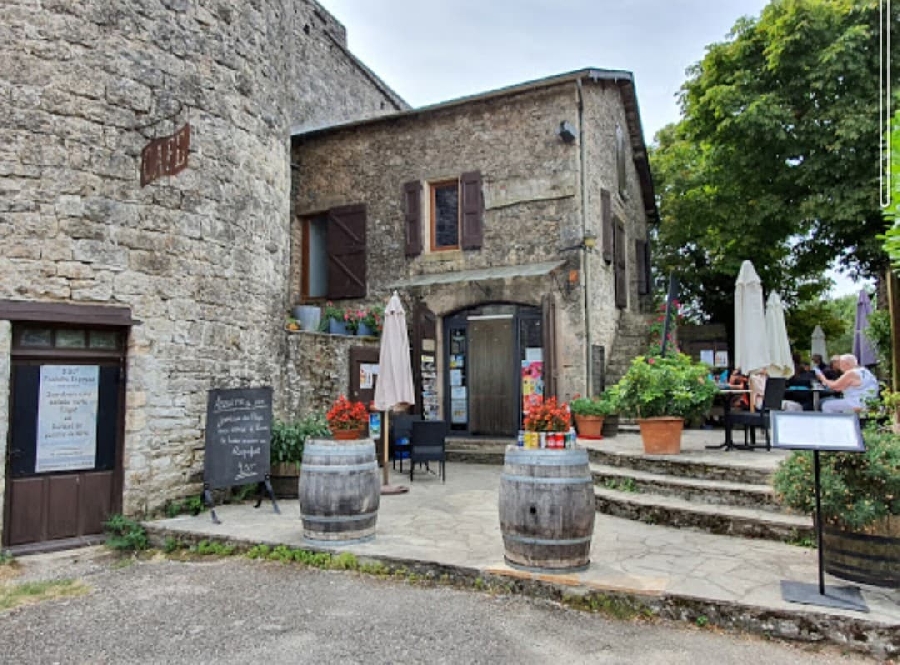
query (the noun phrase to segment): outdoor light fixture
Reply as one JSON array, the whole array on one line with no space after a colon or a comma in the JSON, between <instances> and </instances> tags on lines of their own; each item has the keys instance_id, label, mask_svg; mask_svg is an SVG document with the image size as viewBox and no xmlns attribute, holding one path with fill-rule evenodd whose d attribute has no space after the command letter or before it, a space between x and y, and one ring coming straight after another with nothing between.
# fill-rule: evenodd
<instances>
[{"instance_id":1,"label":"outdoor light fixture","mask_svg":"<svg viewBox=\"0 0 900 665\"><path fill-rule=\"evenodd\" d=\"M566 144L571 143L575 140L576 136L574 127L567 121L562 121L557 129L557 133Z\"/></svg>"}]
</instances>

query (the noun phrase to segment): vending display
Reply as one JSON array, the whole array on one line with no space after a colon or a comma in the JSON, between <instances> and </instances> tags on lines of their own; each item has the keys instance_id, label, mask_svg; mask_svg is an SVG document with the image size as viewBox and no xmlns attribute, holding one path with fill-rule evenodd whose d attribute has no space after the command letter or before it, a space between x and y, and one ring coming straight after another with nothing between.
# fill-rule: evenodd
<instances>
[{"instance_id":1,"label":"vending display","mask_svg":"<svg viewBox=\"0 0 900 665\"><path fill-rule=\"evenodd\" d=\"M452 329L450 336L450 346L448 365L450 392L450 419L451 427L455 425L465 427L468 422L468 399L466 349L466 333L464 329Z\"/></svg>"},{"instance_id":2,"label":"vending display","mask_svg":"<svg viewBox=\"0 0 900 665\"><path fill-rule=\"evenodd\" d=\"M440 420L437 384L436 357L434 340L423 340L431 344L423 343L423 348L420 359L423 418L425 420Z\"/></svg>"}]
</instances>

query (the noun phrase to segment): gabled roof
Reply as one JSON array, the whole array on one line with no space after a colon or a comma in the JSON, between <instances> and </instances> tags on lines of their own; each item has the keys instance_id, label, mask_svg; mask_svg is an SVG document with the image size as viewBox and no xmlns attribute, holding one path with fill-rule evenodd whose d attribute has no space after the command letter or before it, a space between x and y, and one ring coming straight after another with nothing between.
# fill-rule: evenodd
<instances>
[{"instance_id":1,"label":"gabled roof","mask_svg":"<svg viewBox=\"0 0 900 665\"><path fill-rule=\"evenodd\" d=\"M648 221L654 222L659 220L646 146L643 136L633 74L623 70L608 70L593 68L587 68L575 71L534 80L481 93L462 97L440 103L355 121L326 125L300 125L291 128L291 137L299 139L315 137L350 128L357 128L394 121L398 119L424 116L472 103L516 95L569 82L583 81L611 83L618 86L625 110L634 163L639 176L643 202Z\"/></svg>"}]
</instances>

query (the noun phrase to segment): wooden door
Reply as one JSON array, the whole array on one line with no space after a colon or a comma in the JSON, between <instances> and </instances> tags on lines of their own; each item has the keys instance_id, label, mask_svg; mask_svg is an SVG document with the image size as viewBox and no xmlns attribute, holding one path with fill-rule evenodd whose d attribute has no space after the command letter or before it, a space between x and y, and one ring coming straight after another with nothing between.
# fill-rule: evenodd
<instances>
[{"instance_id":1,"label":"wooden door","mask_svg":"<svg viewBox=\"0 0 900 665\"><path fill-rule=\"evenodd\" d=\"M518 387L514 348L515 344L514 319L510 318L469 319L468 326L469 348L469 427L472 434L503 436L515 436L518 423Z\"/></svg>"},{"instance_id":2,"label":"wooden door","mask_svg":"<svg viewBox=\"0 0 900 665\"><path fill-rule=\"evenodd\" d=\"M123 369L118 361L14 361L12 366L10 443L7 456L7 475L8 481L4 545L13 546L81 537L103 533L103 523L111 513L121 508L119 481ZM68 372L83 376L86 388L79 393L66 395L63 389L54 394L51 381ZM64 439L47 435L51 428L73 432L72 440L81 444L68 447Z\"/></svg>"}]
</instances>

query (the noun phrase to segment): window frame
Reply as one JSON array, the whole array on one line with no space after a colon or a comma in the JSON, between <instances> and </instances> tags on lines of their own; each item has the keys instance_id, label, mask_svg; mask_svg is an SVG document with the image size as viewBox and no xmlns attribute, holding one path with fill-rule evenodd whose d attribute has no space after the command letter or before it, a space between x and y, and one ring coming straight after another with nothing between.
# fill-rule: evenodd
<instances>
[{"instance_id":1,"label":"window frame","mask_svg":"<svg viewBox=\"0 0 900 665\"><path fill-rule=\"evenodd\" d=\"M428 181L429 191L429 198L430 204L429 209L430 225L429 252L457 251L462 247L461 240L462 229L461 226L461 199L462 195L460 182L460 178ZM448 246L438 246L436 243L436 189L446 187L450 185L455 185L457 192L457 213L456 217L457 229L457 241L456 245Z\"/></svg>"}]
</instances>

